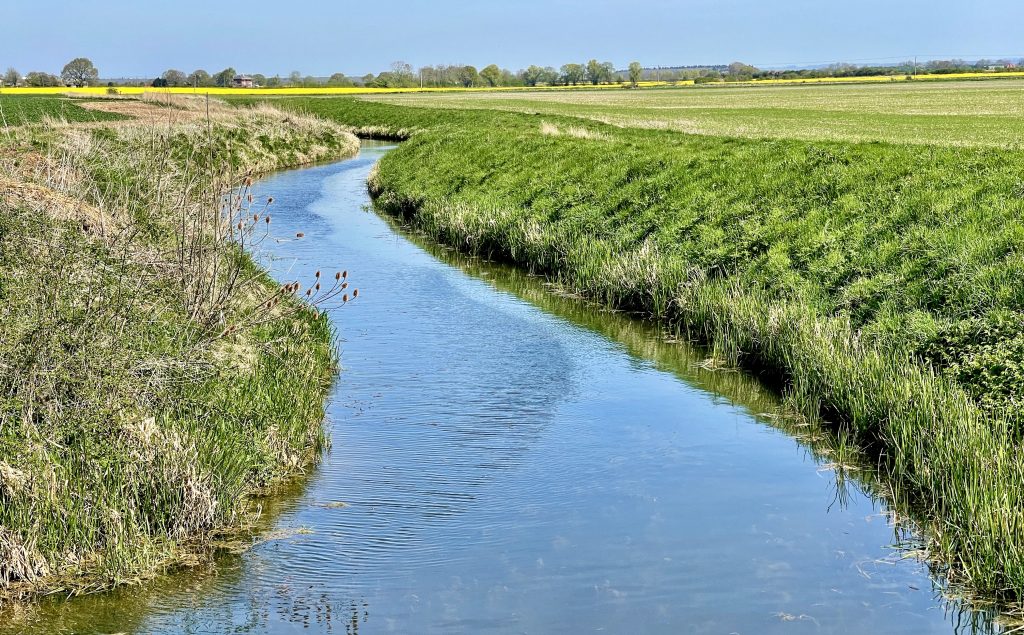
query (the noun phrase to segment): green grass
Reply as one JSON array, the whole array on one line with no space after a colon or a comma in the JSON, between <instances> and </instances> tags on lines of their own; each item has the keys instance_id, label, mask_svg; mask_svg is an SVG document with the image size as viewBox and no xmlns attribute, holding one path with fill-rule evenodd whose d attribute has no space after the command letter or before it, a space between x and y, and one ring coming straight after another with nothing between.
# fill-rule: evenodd
<instances>
[{"instance_id":1,"label":"green grass","mask_svg":"<svg viewBox=\"0 0 1024 635\"><path fill-rule=\"evenodd\" d=\"M32 123L37 123L46 118L51 118L64 121L74 122L112 121L126 119L122 115L86 109L77 104L73 100L61 97L46 96L4 95L0 92L0 111L4 115L0 122L0 128L5 123L9 126L16 126Z\"/></svg>"},{"instance_id":2,"label":"green grass","mask_svg":"<svg viewBox=\"0 0 1024 635\"><path fill-rule=\"evenodd\" d=\"M743 364L783 388L791 404L809 416L824 415L877 459L894 507L914 514L949 579L991 597L1013 602L1024 594L1024 466L1019 460L1024 388L1024 291L1019 283L1024 273L1024 153L1018 150L935 145L744 139L618 127L560 115L528 115L479 109L410 108L351 99L303 99L280 104L314 112L359 129L413 137L382 160L369 185L381 208L404 218L434 238L464 250L516 263L608 305L652 314L715 348L715 357Z\"/></svg>"},{"instance_id":3,"label":"green grass","mask_svg":"<svg viewBox=\"0 0 1024 635\"><path fill-rule=\"evenodd\" d=\"M786 138L810 140L877 141L923 144L952 145L1020 146L1024 141L1024 79L990 82L967 81L942 83L906 82L856 85L686 88L632 91L622 90L420 94L369 96L364 99L399 105L440 108L483 109L582 117L623 127L665 129L698 134L755 138Z\"/></svg>"},{"instance_id":4,"label":"green grass","mask_svg":"<svg viewBox=\"0 0 1024 635\"><path fill-rule=\"evenodd\" d=\"M225 209L222 198L253 173L304 162L351 155L358 149L355 138L333 125L264 110L256 112L219 113L208 128L205 122L166 128L126 127L24 126L3 139L0 167L0 359L0 600L46 592L76 593L130 581L207 551L211 539L248 521L250 498L311 464L324 444L323 405L338 361L328 318L282 291L247 255L264 231L262 202L249 206L245 196ZM244 230L225 233L237 221Z\"/></svg>"}]
</instances>

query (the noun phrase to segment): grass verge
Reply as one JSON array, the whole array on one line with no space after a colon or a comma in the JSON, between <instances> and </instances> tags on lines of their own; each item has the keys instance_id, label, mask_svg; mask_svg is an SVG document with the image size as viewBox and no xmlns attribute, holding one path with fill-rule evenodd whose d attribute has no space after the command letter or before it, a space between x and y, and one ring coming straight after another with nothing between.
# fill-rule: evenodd
<instances>
[{"instance_id":1,"label":"grass verge","mask_svg":"<svg viewBox=\"0 0 1024 635\"><path fill-rule=\"evenodd\" d=\"M83 127L55 121L9 128L0 140L0 484L0 602L54 591L69 595L129 582L207 551L213 538L247 522L250 498L311 465L326 441L322 423L324 403L337 363L331 325L318 308L333 297L328 288L300 302L297 282L281 288L250 257L271 234L270 202L252 200L246 187L259 172L355 154L359 141L336 125L267 108L237 110L221 108L211 118L164 126L140 123Z\"/></svg>"}]
</instances>

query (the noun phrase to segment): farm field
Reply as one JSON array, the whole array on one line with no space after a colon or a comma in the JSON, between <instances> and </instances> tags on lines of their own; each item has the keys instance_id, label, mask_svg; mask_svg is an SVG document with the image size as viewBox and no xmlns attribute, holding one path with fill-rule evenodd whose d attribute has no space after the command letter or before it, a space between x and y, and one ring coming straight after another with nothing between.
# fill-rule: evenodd
<instances>
[{"instance_id":1,"label":"farm field","mask_svg":"<svg viewBox=\"0 0 1024 635\"><path fill-rule=\"evenodd\" d=\"M12 95L0 94L0 112L2 116L0 125L19 126L28 123L35 123L47 118L72 122L111 121L125 119L120 115L83 108L72 100L48 95L42 96Z\"/></svg>"},{"instance_id":2,"label":"farm field","mask_svg":"<svg viewBox=\"0 0 1024 635\"><path fill-rule=\"evenodd\" d=\"M879 84L733 87L729 86L635 91L556 91L478 92L364 96L360 98L399 105L456 109L485 109L579 117L623 127L662 129L707 135L815 140L883 141L919 144L1013 146L1024 141L1024 80L995 81L917 82L894 82Z\"/></svg>"}]
</instances>

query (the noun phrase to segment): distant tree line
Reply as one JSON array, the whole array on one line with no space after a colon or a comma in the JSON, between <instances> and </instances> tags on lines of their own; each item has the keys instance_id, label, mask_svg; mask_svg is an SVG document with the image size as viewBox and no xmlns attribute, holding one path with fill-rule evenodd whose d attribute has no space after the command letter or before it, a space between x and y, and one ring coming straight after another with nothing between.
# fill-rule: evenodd
<instances>
[{"instance_id":1,"label":"distant tree line","mask_svg":"<svg viewBox=\"0 0 1024 635\"><path fill-rule=\"evenodd\" d=\"M326 78L310 76L293 70L288 76L255 74L248 75L255 87L338 87L361 86L385 88L412 88L550 86L621 84L636 87L642 81L676 82L689 80L698 83L749 81L759 79L793 79L843 77L936 75L958 73L1014 71L1024 68L1024 59L982 59L971 62L960 59L926 61L919 64L912 59L900 64L863 66L841 63L818 68L764 70L738 61L727 65L660 67L644 67L638 62L631 62L626 70L616 70L612 63L592 59L585 63L567 63L558 68L533 65L515 72L492 63L479 70L473 65L441 65L425 66L415 70L406 62L396 61L385 71L356 78L338 72ZM0 86L65 87L93 86L99 84L99 72L90 59L82 57L69 61L58 75L36 70L24 75L10 67L0 77ZM169 69L154 79L130 83L160 87L231 87L239 73L232 66L212 74L201 68L187 74L179 69Z\"/></svg>"},{"instance_id":2,"label":"distant tree line","mask_svg":"<svg viewBox=\"0 0 1024 635\"><path fill-rule=\"evenodd\" d=\"M919 63L911 59L894 65L860 65L840 63L813 69L764 70L753 74L753 79L788 79L846 77L936 75L959 73L1003 72L1020 70L1024 65L1024 59L1000 59L996 60L982 59L971 62L960 59L932 60Z\"/></svg>"},{"instance_id":3,"label":"distant tree line","mask_svg":"<svg viewBox=\"0 0 1024 635\"><path fill-rule=\"evenodd\" d=\"M80 57L72 60L64 66L59 76L41 71L32 71L23 76L14 67L9 67L0 78L0 85L7 86L52 87L60 86L77 87L93 86L97 84L99 75L98 70L89 58Z\"/></svg>"}]
</instances>

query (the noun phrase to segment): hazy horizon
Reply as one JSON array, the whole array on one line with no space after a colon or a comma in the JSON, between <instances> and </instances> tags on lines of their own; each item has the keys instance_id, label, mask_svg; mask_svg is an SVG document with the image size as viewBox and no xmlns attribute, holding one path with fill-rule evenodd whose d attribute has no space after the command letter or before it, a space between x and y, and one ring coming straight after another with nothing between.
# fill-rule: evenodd
<instances>
[{"instance_id":1,"label":"hazy horizon","mask_svg":"<svg viewBox=\"0 0 1024 635\"><path fill-rule=\"evenodd\" d=\"M72 57L85 56L93 60L103 77L150 77L172 67L188 72L200 67L212 72L231 66L242 72L286 75L296 69L304 75L326 76L338 71L353 76L383 71L396 59L418 66L459 62L481 66L492 63L514 70L533 64L553 66L592 58L611 61L620 69L634 59L649 67L743 62L762 67L811 66L839 62L882 65L907 59L1024 57L1024 27L1018 20L994 18L1013 15L1016 6L1005 0L978 2L969 7L946 0L893 3L871 0L823 5L807 0L786 0L770 6L750 0L639 0L626 9L609 0L528 0L498 5L451 0L429 2L321 3L229 0L217 3L183 0L173 3L142 3L102 0L90 4L46 1L9 7L5 23L41 27L6 29L0 45L0 67L57 72Z\"/></svg>"}]
</instances>

